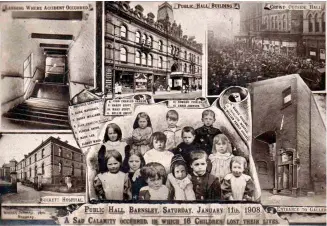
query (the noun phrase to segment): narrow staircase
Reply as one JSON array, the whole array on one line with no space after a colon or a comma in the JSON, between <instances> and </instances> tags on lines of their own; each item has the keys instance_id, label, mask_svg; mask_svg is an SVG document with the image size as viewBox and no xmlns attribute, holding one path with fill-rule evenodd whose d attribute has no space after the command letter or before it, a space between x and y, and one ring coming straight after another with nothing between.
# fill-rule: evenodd
<instances>
[{"instance_id":1,"label":"narrow staircase","mask_svg":"<svg viewBox=\"0 0 327 226\"><path fill-rule=\"evenodd\" d=\"M68 85L55 83L43 82L37 82L34 89L31 97L24 102L18 105L4 114L4 117L14 122L25 125L33 129L54 129L63 130L70 129L68 114L69 90Z\"/></svg>"}]
</instances>

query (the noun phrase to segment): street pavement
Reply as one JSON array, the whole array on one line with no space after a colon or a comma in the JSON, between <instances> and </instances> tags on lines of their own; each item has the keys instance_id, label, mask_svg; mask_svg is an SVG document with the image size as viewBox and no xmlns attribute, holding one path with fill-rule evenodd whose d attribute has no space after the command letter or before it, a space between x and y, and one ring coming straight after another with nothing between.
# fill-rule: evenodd
<instances>
[{"instance_id":1,"label":"street pavement","mask_svg":"<svg viewBox=\"0 0 327 226\"><path fill-rule=\"evenodd\" d=\"M84 197L85 193L64 193L48 191L36 191L35 189L23 185L19 182L18 184L17 182L17 193L11 193L3 195L1 198L2 203L37 203L39 202L41 197L46 196L75 196L79 195Z\"/></svg>"},{"instance_id":2,"label":"street pavement","mask_svg":"<svg viewBox=\"0 0 327 226\"><path fill-rule=\"evenodd\" d=\"M271 191L263 190L262 189L261 201L262 205L281 206L326 206L326 194L315 194L315 195L311 197L307 196L303 196L295 197L283 195L273 195Z\"/></svg>"},{"instance_id":3,"label":"street pavement","mask_svg":"<svg viewBox=\"0 0 327 226\"><path fill-rule=\"evenodd\" d=\"M142 94L146 94L151 95L156 99L194 99L202 96L202 91L200 90L190 92L186 93L182 93L181 91L177 91L173 90L174 91L158 91L154 94L151 92L141 92L133 93L117 94L116 93L115 98L120 97L129 97L133 95ZM107 95L106 98L112 98L112 95Z\"/></svg>"}]
</instances>

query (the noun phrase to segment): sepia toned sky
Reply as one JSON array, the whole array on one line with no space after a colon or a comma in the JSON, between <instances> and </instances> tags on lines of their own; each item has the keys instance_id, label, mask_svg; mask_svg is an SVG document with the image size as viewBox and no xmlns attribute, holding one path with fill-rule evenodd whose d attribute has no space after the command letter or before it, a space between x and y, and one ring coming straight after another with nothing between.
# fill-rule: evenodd
<instances>
[{"instance_id":1,"label":"sepia toned sky","mask_svg":"<svg viewBox=\"0 0 327 226\"><path fill-rule=\"evenodd\" d=\"M184 5L191 4L196 5L198 2L169 2L173 7L174 19L178 25L180 23L183 30L183 34L190 36L195 36L197 42L201 43L205 43L205 33L207 28L214 31L215 35L231 36L231 20L233 20L233 32L234 34L238 33L239 29L239 10L233 9L203 9L177 8L179 3ZM136 5L140 4L144 9L143 15L147 15L147 13L152 12L155 16L155 21L157 17L158 6L164 2L130 2L130 6L134 8ZM199 2L202 4L206 4L206 2ZM221 3L228 3L226 2L218 2Z\"/></svg>"},{"instance_id":2,"label":"sepia toned sky","mask_svg":"<svg viewBox=\"0 0 327 226\"><path fill-rule=\"evenodd\" d=\"M72 134L2 134L0 141L1 158L0 159L0 167L5 163L9 163L10 160L14 158L18 162L24 158L24 155L29 153L39 146L40 144L51 136L55 138L60 137L62 141L68 141L68 144L78 148L78 146Z\"/></svg>"}]
</instances>

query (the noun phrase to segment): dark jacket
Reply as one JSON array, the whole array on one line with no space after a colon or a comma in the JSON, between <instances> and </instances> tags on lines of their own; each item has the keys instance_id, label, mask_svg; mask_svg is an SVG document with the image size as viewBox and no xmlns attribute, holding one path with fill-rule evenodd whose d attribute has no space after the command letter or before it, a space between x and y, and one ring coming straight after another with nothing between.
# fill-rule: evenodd
<instances>
[{"instance_id":1,"label":"dark jacket","mask_svg":"<svg viewBox=\"0 0 327 226\"><path fill-rule=\"evenodd\" d=\"M197 176L192 173L191 177L192 176L191 180L193 185L193 189L196 197L196 200L221 200L221 188L220 183L218 178L207 172L205 174L201 176Z\"/></svg>"},{"instance_id":2,"label":"dark jacket","mask_svg":"<svg viewBox=\"0 0 327 226\"><path fill-rule=\"evenodd\" d=\"M215 136L222 133L220 130L212 126L210 127L203 126L201 127L196 129L195 132L196 136L194 142L198 144L199 144L200 148L205 151L208 155L208 156L212 153L213 139Z\"/></svg>"}]
</instances>

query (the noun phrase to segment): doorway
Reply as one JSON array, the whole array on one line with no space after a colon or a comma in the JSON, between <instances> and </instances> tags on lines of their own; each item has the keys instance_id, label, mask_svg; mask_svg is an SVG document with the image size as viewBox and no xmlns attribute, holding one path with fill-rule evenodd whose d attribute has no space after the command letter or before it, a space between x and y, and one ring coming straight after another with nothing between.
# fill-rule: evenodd
<instances>
[{"instance_id":1,"label":"doorway","mask_svg":"<svg viewBox=\"0 0 327 226\"><path fill-rule=\"evenodd\" d=\"M255 163L258 174L260 185L262 189L270 190L274 190L275 170L275 166L276 144L276 133L273 131L268 131L261 134L254 139L253 144L252 153Z\"/></svg>"}]
</instances>

